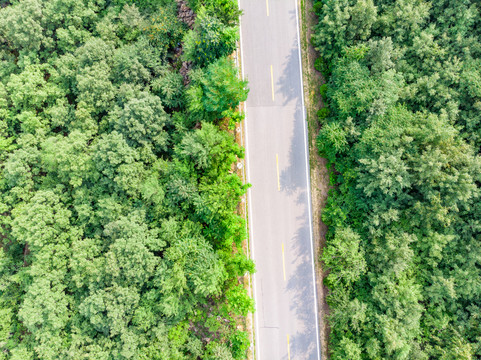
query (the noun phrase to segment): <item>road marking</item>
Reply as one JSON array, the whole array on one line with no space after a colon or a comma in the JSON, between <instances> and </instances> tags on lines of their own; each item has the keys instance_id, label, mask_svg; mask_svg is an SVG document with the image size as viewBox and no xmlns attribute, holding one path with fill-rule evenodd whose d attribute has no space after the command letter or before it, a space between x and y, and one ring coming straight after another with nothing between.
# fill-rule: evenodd
<instances>
[{"instance_id":1,"label":"road marking","mask_svg":"<svg viewBox=\"0 0 481 360\"><path fill-rule=\"evenodd\" d=\"M249 220L250 248L252 256L252 259L256 259L255 252L255 247L254 230L252 209L251 188L248 191L248 200L249 204L248 208ZM254 318L256 331L254 331L255 337L255 354L254 356L256 360L261 360L260 348L261 348L259 332L260 327L257 312L251 314ZM312 262L312 272L315 279L314 266L314 256L312 236L312 219L311 210L310 187L310 179L308 178L307 183L308 187L309 199L308 204L309 220ZM298 7L297 0L294 0L296 9L297 40L299 45L298 49L299 61L299 67L302 73L301 51L300 46L299 19ZM249 118L247 111L247 105L248 101L246 101L245 114L245 126L246 158L250 160L249 149L248 130ZM304 95L302 91L302 102L304 133L304 144L306 151L306 164L308 164L308 152L306 134L307 133L306 124L304 99ZM256 310L259 303L257 300L257 296L256 273L252 274L253 282L253 290ZM249 162L248 162L246 167L247 181L249 184L251 181ZM242 30L240 32L240 48L243 49L243 43ZM241 66L242 79L246 79L244 66ZM320 360L319 341L316 341L318 358ZM319 339L319 334L318 323L316 320L316 331L317 339ZM242 65L245 64L243 51L241 51L241 55ZM239 5L239 9L242 9L241 2L245 0L238 0ZM317 302L315 302L315 313L317 317ZM316 292L315 281L313 283L314 295ZM288 344L289 360L290 360L290 349ZM306 175L308 175L308 169L306 166ZM303 83L301 74L301 84ZM272 66L271 68L271 77L272 75ZM241 17L240 23L242 23L242 19ZM241 29L242 29L242 24L240 24Z\"/></svg>"},{"instance_id":2,"label":"road marking","mask_svg":"<svg viewBox=\"0 0 481 360\"><path fill-rule=\"evenodd\" d=\"M290 360L291 359L290 354L290 347L289 334L287 334L287 346L288 356L288 360Z\"/></svg>"},{"instance_id":3,"label":"road marking","mask_svg":"<svg viewBox=\"0 0 481 360\"><path fill-rule=\"evenodd\" d=\"M276 161L277 175L277 179L278 191L280 191L280 180L279 169L279 165L278 154L276 154Z\"/></svg>"},{"instance_id":4,"label":"road marking","mask_svg":"<svg viewBox=\"0 0 481 360\"><path fill-rule=\"evenodd\" d=\"M251 313L253 319L253 323L255 324L252 337L254 338L251 345L254 346L254 359L259 360L261 359L260 351L259 322L257 314L258 307L257 292L256 275L254 272L251 276L253 281L252 288L254 297L255 311ZM251 189L247 189L247 194L249 207L247 211L248 215L249 231L248 229L249 239L249 249L251 253L251 259L256 260L255 254L254 231L252 208ZM244 108L245 118L245 156L248 161L246 167L247 183L251 183L250 168L250 161L248 134L248 120L247 101L246 99ZM241 71L242 79L246 80L244 65L245 64L244 59L242 27L242 17L239 17L239 26L241 58ZM240 11L242 9L241 0L238 0L238 7Z\"/></svg>"},{"instance_id":5,"label":"road marking","mask_svg":"<svg viewBox=\"0 0 481 360\"><path fill-rule=\"evenodd\" d=\"M316 277L315 273L313 239L312 216L311 209L312 205L311 196L311 190L309 166L309 151L307 137L306 114L304 96L303 73L301 50L299 18L298 0L294 0L295 4L298 50L299 67L300 73L301 94L301 98L303 117L303 122L305 154L306 177L308 200L308 206L309 230L311 253L311 265L313 281L313 292L315 300L314 303L314 312L316 328L316 336L317 356L318 360L321 360L321 356L319 342L319 325L317 300Z\"/></svg>"},{"instance_id":6,"label":"road marking","mask_svg":"<svg viewBox=\"0 0 481 360\"><path fill-rule=\"evenodd\" d=\"M268 0L266 0L266 4L267 16L269 16L269 4Z\"/></svg>"},{"instance_id":7,"label":"road marking","mask_svg":"<svg viewBox=\"0 0 481 360\"><path fill-rule=\"evenodd\" d=\"M271 76L271 80L272 96L272 100L275 101L274 86L273 68L272 64L270 68Z\"/></svg>"},{"instance_id":8,"label":"road marking","mask_svg":"<svg viewBox=\"0 0 481 360\"><path fill-rule=\"evenodd\" d=\"M283 273L284 281L286 281L286 277L285 262L285 257L284 252L285 254L284 247L284 243L282 243L282 253L283 269Z\"/></svg>"}]
</instances>

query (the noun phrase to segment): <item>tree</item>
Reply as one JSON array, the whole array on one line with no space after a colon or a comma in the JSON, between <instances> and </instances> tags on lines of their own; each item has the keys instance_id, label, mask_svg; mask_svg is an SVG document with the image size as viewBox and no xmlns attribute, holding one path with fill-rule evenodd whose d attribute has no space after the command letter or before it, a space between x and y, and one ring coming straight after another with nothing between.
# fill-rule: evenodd
<instances>
[{"instance_id":1,"label":"tree","mask_svg":"<svg viewBox=\"0 0 481 360\"><path fill-rule=\"evenodd\" d=\"M153 158L163 150L167 149L168 134L164 129L170 122L169 116L165 113L160 98L147 92L136 92L135 97L124 99L120 107L111 112L112 118L110 119L113 129L124 135L125 138L130 145L135 148L140 148L139 150L146 160Z\"/></svg>"},{"instance_id":2,"label":"tree","mask_svg":"<svg viewBox=\"0 0 481 360\"><path fill-rule=\"evenodd\" d=\"M41 47L51 45L51 39L49 42L49 35L44 27L42 12L42 2L37 0L28 0L16 6L10 6L5 8L2 13L2 17L0 23L0 27L3 39L9 46L13 50L21 51L27 53L30 51L40 51Z\"/></svg>"},{"instance_id":3,"label":"tree","mask_svg":"<svg viewBox=\"0 0 481 360\"><path fill-rule=\"evenodd\" d=\"M214 179L227 172L236 159L243 157L243 153L239 146L232 141L232 137L221 131L215 126L209 123L203 123L202 128L191 133L187 133L184 137L176 150L179 158L189 162L193 163L199 174L203 174L210 179Z\"/></svg>"},{"instance_id":4,"label":"tree","mask_svg":"<svg viewBox=\"0 0 481 360\"><path fill-rule=\"evenodd\" d=\"M184 92L183 79L182 75L174 72L169 71L165 71L163 74L152 82L152 87L155 92L159 95L162 100L164 106L173 109L181 107L185 104Z\"/></svg>"},{"instance_id":5,"label":"tree","mask_svg":"<svg viewBox=\"0 0 481 360\"><path fill-rule=\"evenodd\" d=\"M246 187L230 167L244 154L231 134L214 124L227 117L232 125L242 117L235 109L247 93L246 83L239 80L234 64L226 58L236 46L235 2L222 0L216 3L223 6L220 21L212 9L200 11L193 38L212 39L213 43L191 44L194 51L203 47L211 52L189 74L200 98L186 96L189 86L179 71L182 60L180 43L187 27L179 19L175 0L120 1L28 0L1 3L0 18L0 148L0 360L74 359L123 360L179 360L202 358L244 359L250 340L237 326L248 311L252 310L252 301L238 284L238 277L255 270L240 244L245 237L245 223L236 213L237 204ZM222 101L215 98L221 91L224 95Z\"/></svg>"},{"instance_id":6,"label":"tree","mask_svg":"<svg viewBox=\"0 0 481 360\"><path fill-rule=\"evenodd\" d=\"M340 343L339 349L338 347L333 354L333 359L339 359L360 360L361 358L362 350L356 343L351 340L347 338L343 338Z\"/></svg>"},{"instance_id":7,"label":"tree","mask_svg":"<svg viewBox=\"0 0 481 360\"><path fill-rule=\"evenodd\" d=\"M397 359L474 358L479 355L479 331L473 331L472 314L479 292L470 279L480 277L474 259L481 254L477 242L480 233L478 204L479 194L479 108L478 79L479 12L472 1L363 1L337 0L315 2L314 9L319 18L312 40L321 56L316 62L316 68L322 71L327 83L319 90L327 109L319 111L322 128L318 138L318 150L329 159L331 189L322 217L329 228L323 258L329 271L326 282L330 289L331 332L330 345L334 358ZM350 264L339 266L340 236L348 228L362 240L365 273L347 286L341 281ZM344 250L348 259L358 259L347 250L357 249L357 244Z\"/></svg>"},{"instance_id":8,"label":"tree","mask_svg":"<svg viewBox=\"0 0 481 360\"><path fill-rule=\"evenodd\" d=\"M83 102L88 106L90 106L98 114L110 108L115 95L114 94L114 88L112 83L110 80L111 70L106 62L98 62L91 66L87 66L81 69L76 77L78 101Z\"/></svg>"},{"instance_id":9,"label":"tree","mask_svg":"<svg viewBox=\"0 0 481 360\"><path fill-rule=\"evenodd\" d=\"M177 17L177 5L172 1L170 5L160 8L156 16L151 18L151 22L147 28L149 38L159 47L165 51L177 47L184 35L185 29L183 25Z\"/></svg>"},{"instance_id":10,"label":"tree","mask_svg":"<svg viewBox=\"0 0 481 360\"><path fill-rule=\"evenodd\" d=\"M203 6L198 11L194 29L187 32L184 38L184 56L186 60L192 61L199 66L205 66L213 62L217 59L230 55L235 50L237 38L237 31L235 27L227 26L214 16L210 15Z\"/></svg>"},{"instance_id":11,"label":"tree","mask_svg":"<svg viewBox=\"0 0 481 360\"><path fill-rule=\"evenodd\" d=\"M334 237L324 251L322 257L322 259L327 267L331 269L331 270L327 278L328 283L332 285L339 283L345 286L350 286L353 282L357 281L366 270L366 263L364 257L364 252L362 248L360 248L360 239L359 235L353 232L350 228L340 230L339 228Z\"/></svg>"},{"instance_id":12,"label":"tree","mask_svg":"<svg viewBox=\"0 0 481 360\"><path fill-rule=\"evenodd\" d=\"M74 187L80 187L86 178L85 174L91 172L91 167L90 156L86 155L88 138L84 133L78 131L74 131L67 137L60 136L47 138L42 144L41 158L42 166L53 178L58 177L56 180L70 185Z\"/></svg>"},{"instance_id":13,"label":"tree","mask_svg":"<svg viewBox=\"0 0 481 360\"><path fill-rule=\"evenodd\" d=\"M217 120L223 117L234 117L234 112L236 104L246 100L248 92L246 88L247 83L238 78L237 69L232 65L232 61L226 58L223 58L209 65L206 70L201 70L192 74L192 85L187 89L188 108L192 113L210 121Z\"/></svg>"},{"instance_id":14,"label":"tree","mask_svg":"<svg viewBox=\"0 0 481 360\"><path fill-rule=\"evenodd\" d=\"M209 13L217 17L226 25L237 25L242 12L238 7L238 3L234 0L216 0L212 1L200 0L189 0L190 6L197 11L202 7L202 6L206 8Z\"/></svg>"}]
</instances>

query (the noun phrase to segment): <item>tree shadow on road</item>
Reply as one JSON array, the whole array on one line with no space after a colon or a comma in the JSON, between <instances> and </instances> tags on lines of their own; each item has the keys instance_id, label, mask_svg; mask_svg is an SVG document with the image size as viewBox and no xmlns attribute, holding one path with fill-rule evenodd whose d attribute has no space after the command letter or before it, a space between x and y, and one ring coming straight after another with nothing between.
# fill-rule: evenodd
<instances>
[{"instance_id":1,"label":"tree shadow on road","mask_svg":"<svg viewBox=\"0 0 481 360\"><path fill-rule=\"evenodd\" d=\"M290 306L291 310L295 313L298 321L302 324L300 332L296 334L292 334L290 339L291 353L292 358L305 359L317 359L317 336L316 327L317 315L315 309L315 298L312 273L311 242L308 213L306 207L306 212L300 217L296 219L302 223L290 244L289 250L292 254L295 260L292 264L295 268L295 272L291 275L287 285L287 291L291 293L294 301ZM307 194L300 194L299 198L305 198Z\"/></svg>"},{"instance_id":2,"label":"tree shadow on road","mask_svg":"<svg viewBox=\"0 0 481 360\"><path fill-rule=\"evenodd\" d=\"M290 109L294 109L293 113L294 119L294 126L292 132L292 143L289 150L288 161L289 167L281 172L281 190L293 194L299 189L306 189L305 152L305 129L302 99L302 90L297 36L293 43L291 52L286 58L282 67L282 74L276 85L277 91L280 95L283 101L283 105ZM296 14L293 10L289 15L295 19ZM301 167L304 171L298 171Z\"/></svg>"},{"instance_id":3,"label":"tree shadow on road","mask_svg":"<svg viewBox=\"0 0 481 360\"><path fill-rule=\"evenodd\" d=\"M291 101L300 101L301 88L300 71L299 45L297 36L292 39L287 39L287 41L291 41L291 50L289 54L285 59L282 66L282 74L276 84L276 91L281 94L283 100L282 104L285 106L290 105ZM292 10L289 15L295 22L296 12Z\"/></svg>"},{"instance_id":4,"label":"tree shadow on road","mask_svg":"<svg viewBox=\"0 0 481 360\"><path fill-rule=\"evenodd\" d=\"M291 52L283 64L283 74L277 83L278 89L282 97L284 106L293 107L294 125L292 132L292 139L288 157L287 166L281 173L281 190L296 198L296 205L304 209L303 214L296 219L299 226L294 238L289 241L290 246L289 251L293 259L292 266L295 270L287 283L287 291L292 294L294 301L290 306L292 312L296 314L297 321L302 325L299 333L290 335L290 346L291 358L304 359L318 359L316 321L317 321L315 289L312 267L311 236L311 231L308 208L310 204L306 166L306 148L307 137L302 102L302 90L297 37ZM293 10L290 14L295 20L296 14Z\"/></svg>"}]
</instances>

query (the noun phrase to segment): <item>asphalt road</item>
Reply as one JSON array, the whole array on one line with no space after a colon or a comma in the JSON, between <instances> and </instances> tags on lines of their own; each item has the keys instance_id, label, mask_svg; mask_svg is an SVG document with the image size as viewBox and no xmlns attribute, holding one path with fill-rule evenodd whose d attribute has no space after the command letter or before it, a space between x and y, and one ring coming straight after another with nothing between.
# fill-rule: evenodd
<instances>
[{"instance_id":1,"label":"asphalt road","mask_svg":"<svg viewBox=\"0 0 481 360\"><path fill-rule=\"evenodd\" d=\"M254 276L254 296L256 301L255 332L256 360L297 359L320 359L312 244L312 225L308 169L308 151L303 99L296 0L240 0L240 6L244 11L241 21L241 44L244 76L248 79L250 91L247 102L246 119L246 157L248 180L253 186L249 191L249 221L252 254L258 271Z\"/></svg>"}]
</instances>

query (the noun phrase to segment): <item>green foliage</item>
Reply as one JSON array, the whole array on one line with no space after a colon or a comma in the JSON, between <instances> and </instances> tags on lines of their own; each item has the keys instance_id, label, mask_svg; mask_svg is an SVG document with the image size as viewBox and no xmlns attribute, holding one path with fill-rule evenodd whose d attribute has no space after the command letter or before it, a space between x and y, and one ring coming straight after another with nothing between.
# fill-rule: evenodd
<instances>
[{"instance_id":1,"label":"green foliage","mask_svg":"<svg viewBox=\"0 0 481 360\"><path fill-rule=\"evenodd\" d=\"M180 74L173 72L167 70L159 77L152 82L152 89L158 94L161 99L164 106L173 109L179 108L185 105L184 93L183 78Z\"/></svg>"},{"instance_id":2,"label":"green foliage","mask_svg":"<svg viewBox=\"0 0 481 360\"><path fill-rule=\"evenodd\" d=\"M188 0L191 7L197 12L203 5L211 15L215 15L219 19L226 25L234 25L238 24L239 18L243 12L239 9L237 0Z\"/></svg>"},{"instance_id":3,"label":"green foliage","mask_svg":"<svg viewBox=\"0 0 481 360\"><path fill-rule=\"evenodd\" d=\"M249 339L249 333L246 331L241 331L234 334L233 335L230 339L230 345L232 349L232 355L234 359L244 359L247 351L250 344Z\"/></svg>"},{"instance_id":4,"label":"green foliage","mask_svg":"<svg viewBox=\"0 0 481 360\"><path fill-rule=\"evenodd\" d=\"M327 267L331 270L326 279L328 284L332 286L349 286L360 278L366 271L366 263L364 257L364 252L360 246L360 237L349 228L345 229L337 229L335 236L323 251L322 259Z\"/></svg>"},{"instance_id":5,"label":"green foliage","mask_svg":"<svg viewBox=\"0 0 481 360\"><path fill-rule=\"evenodd\" d=\"M332 289L329 296L332 358L337 359L473 359L481 357L478 301L481 290L470 282L481 275L477 261L481 253L478 241L480 234L479 181L481 177L479 107L480 12L474 1L373 1L338 0L316 2L315 10L319 18L312 40L322 56L315 67L327 77L327 86L320 89L324 101L329 104L329 112L320 113L324 123L318 137L318 149L331 165L331 190L322 220L330 227L322 259L330 271L325 283Z\"/></svg>"},{"instance_id":6,"label":"green foliage","mask_svg":"<svg viewBox=\"0 0 481 360\"><path fill-rule=\"evenodd\" d=\"M232 163L239 157L243 156L240 148L236 145L232 143L230 136L218 130L217 127L209 123L204 123L202 128L192 133L186 135L182 140L177 150L178 157L189 163L192 163L197 170L198 175L206 175L208 179L217 178L220 174L229 172Z\"/></svg>"},{"instance_id":7,"label":"green foliage","mask_svg":"<svg viewBox=\"0 0 481 360\"><path fill-rule=\"evenodd\" d=\"M254 311L254 304L253 299L249 297L247 291L244 287L238 285L231 288L226 291L226 300L228 304L229 309L229 313L232 313L238 315L247 316L248 313Z\"/></svg>"},{"instance_id":8,"label":"green foliage","mask_svg":"<svg viewBox=\"0 0 481 360\"><path fill-rule=\"evenodd\" d=\"M156 46L167 49L175 48L182 39L185 30L181 22L178 20L176 12L177 8L177 4L172 1L172 5L159 8L156 14L151 18L151 22L146 28L146 30L150 39Z\"/></svg>"},{"instance_id":9,"label":"green foliage","mask_svg":"<svg viewBox=\"0 0 481 360\"><path fill-rule=\"evenodd\" d=\"M326 157L331 163L336 163L336 155L341 154L346 150L348 144L346 131L337 123L329 123L322 127L319 133L317 141L319 150L322 156Z\"/></svg>"},{"instance_id":10,"label":"green foliage","mask_svg":"<svg viewBox=\"0 0 481 360\"><path fill-rule=\"evenodd\" d=\"M319 110L318 111L317 113L319 121L321 124L325 121L324 120L328 118L329 114L329 109L325 107L324 107Z\"/></svg>"},{"instance_id":11,"label":"green foliage","mask_svg":"<svg viewBox=\"0 0 481 360\"><path fill-rule=\"evenodd\" d=\"M166 149L168 136L167 132L163 128L170 123L169 117L165 112L163 108L161 99L149 92L137 92L135 98L129 99L125 102L114 108L110 113L111 118L109 120L112 128L122 134L132 148L140 148L141 154L146 154L145 157L154 158L153 154L157 154Z\"/></svg>"},{"instance_id":12,"label":"green foliage","mask_svg":"<svg viewBox=\"0 0 481 360\"><path fill-rule=\"evenodd\" d=\"M222 22L203 9L204 23L196 25L200 35L212 35L216 41L204 61L188 74L191 86L180 72L179 48L186 29L177 17L175 0L122 1L28 0L5 3L0 10L1 63L0 92L0 360L81 359L124 360L244 359L249 345L248 335L238 327L254 306L238 279L255 268L240 246L246 237L244 220L236 214L239 199L248 188L230 168L244 154L232 135L216 124L225 117L232 123L243 117L235 111L247 94L246 83L239 80L233 63L226 57L233 48L237 32L233 2L222 1Z\"/></svg>"},{"instance_id":13,"label":"green foliage","mask_svg":"<svg viewBox=\"0 0 481 360\"><path fill-rule=\"evenodd\" d=\"M140 9L146 11L144 10L150 11L155 10L162 9L168 5L172 4L172 0L117 0L113 0L112 3L113 6L117 6L119 8L124 8L129 5L133 6L134 5Z\"/></svg>"},{"instance_id":14,"label":"green foliage","mask_svg":"<svg viewBox=\"0 0 481 360\"><path fill-rule=\"evenodd\" d=\"M336 360L346 359L353 360L361 360L362 349L358 345L348 338L343 338L340 342L339 348L334 351L332 358Z\"/></svg>"},{"instance_id":15,"label":"green foliage","mask_svg":"<svg viewBox=\"0 0 481 360\"><path fill-rule=\"evenodd\" d=\"M210 15L204 7L201 7L198 12L194 28L187 33L184 38L184 58L195 63L197 66L205 66L213 62L217 59L230 55L235 50L238 33L237 27L224 25L221 21L213 15Z\"/></svg>"},{"instance_id":16,"label":"green foliage","mask_svg":"<svg viewBox=\"0 0 481 360\"><path fill-rule=\"evenodd\" d=\"M328 85L326 84L322 84L319 89L319 92L323 101L326 101L327 99L327 95Z\"/></svg>"},{"instance_id":17,"label":"green foliage","mask_svg":"<svg viewBox=\"0 0 481 360\"><path fill-rule=\"evenodd\" d=\"M204 70L195 71L192 75L192 83L187 92L187 97L189 101L188 107L191 112L207 120L213 121L218 120L224 117L235 117L235 112L233 110L238 101L245 101L248 93L247 85L246 81L240 80L236 69L233 65L232 59L223 58L211 64Z\"/></svg>"},{"instance_id":18,"label":"green foliage","mask_svg":"<svg viewBox=\"0 0 481 360\"><path fill-rule=\"evenodd\" d=\"M315 69L323 74L323 76L327 77L330 75L330 71L328 65L328 64L322 57L318 57L315 61L314 65Z\"/></svg>"}]
</instances>

